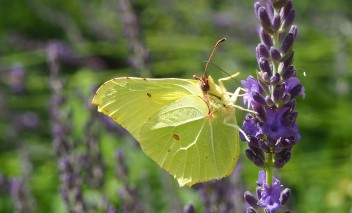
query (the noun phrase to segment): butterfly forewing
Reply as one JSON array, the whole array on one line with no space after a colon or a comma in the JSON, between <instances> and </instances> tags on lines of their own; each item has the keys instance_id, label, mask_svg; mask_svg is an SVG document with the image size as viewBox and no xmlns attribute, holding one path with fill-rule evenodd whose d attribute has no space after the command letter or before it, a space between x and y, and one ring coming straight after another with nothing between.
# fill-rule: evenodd
<instances>
[{"instance_id":1,"label":"butterfly forewing","mask_svg":"<svg viewBox=\"0 0 352 213\"><path fill-rule=\"evenodd\" d=\"M155 79L133 78L115 78L103 84L98 90L92 102L98 106L98 110L109 116L126 129L138 140L139 138L140 127L150 118L150 116L164 107L187 95L201 95L201 92L199 91L197 81L192 80L172 79Z\"/></svg>"}]
</instances>

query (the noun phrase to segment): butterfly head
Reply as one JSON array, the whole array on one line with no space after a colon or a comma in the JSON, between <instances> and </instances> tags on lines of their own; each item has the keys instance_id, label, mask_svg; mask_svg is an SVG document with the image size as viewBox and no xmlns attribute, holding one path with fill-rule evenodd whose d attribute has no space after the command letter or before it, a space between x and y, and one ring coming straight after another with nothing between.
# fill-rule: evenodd
<instances>
[{"instance_id":1,"label":"butterfly head","mask_svg":"<svg viewBox=\"0 0 352 213\"><path fill-rule=\"evenodd\" d=\"M202 91L205 92L209 92L207 91L213 90L215 89L215 85L213 80L210 75L209 77L207 74L207 69L210 62L215 51L220 44L226 40L226 38L222 38L216 43L210 56L207 62L205 67L203 76L199 78L198 76L194 75L193 78L199 81L200 86Z\"/></svg>"},{"instance_id":2,"label":"butterfly head","mask_svg":"<svg viewBox=\"0 0 352 213\"><path fill-rule=\"evenodd\" d=\"M206 92L210 90L209 82L209 78L207 76L203 76L199 78L198 76L194 75L193 78L199 81L199 83L200 87L203 92Z\"/></svg>"}]
</instances>

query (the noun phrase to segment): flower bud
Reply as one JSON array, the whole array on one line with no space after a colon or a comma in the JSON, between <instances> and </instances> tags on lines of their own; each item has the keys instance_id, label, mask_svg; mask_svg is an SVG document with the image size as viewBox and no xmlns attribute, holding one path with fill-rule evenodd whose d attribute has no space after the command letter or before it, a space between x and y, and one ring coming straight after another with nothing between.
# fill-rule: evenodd
<instances>
[{"instance_id":1,"label":"flower bud","mask_svg":"<svg viewBox=\"0 0 352 213\"><path fill-rule=\"evenodd\" d=\"M274 146L273 151L274 153L278 153L282 151L284 148L283 144L281 143L283 142L278 142L280 143L276 143L278 144Z\"/></svg>"},{"instance_id":2,"label":"flower bud","mask_svg":"<svg viewBox=\"0 0 352 213\"><path fill-rule=\"evenodd\" d=\"M256 51L257 59L260 59L262 57L266 59L268 59L270 57L270 53L268 49L265 45L260 43L256 48Z\"/></svg>"},{"instance_id":3,"label":"flower bud","mask_svg":"<svg viewBox=\"0 0 352 213\"><path fill-rule=\"evenodd\" d=\"M298 112L292 112L291 115L294 119L295 121L298 116Z\"/></svg>"},{"instance_id":4,"label":"flower bud","mask_svg":"<svg viewBox=\"0 0 352 213\"><path fill-rule=\"evenodd\" d=\"M277 153L275 154L279 153L285 149L286 147L285 141L281 138L279 139L278 139L273 149L274 153Z\"/></svg>"},{"instance_id":5,"label":"flower bud","mask_svg":"<svg viewBox=\"0 0 352 213\"><path fill-rule=\"evenodd\" d=\"M264 72L268 73L269 76L273 75L272 74L272 69L268 61L269 60L267 60L264 58L260 58L258 62L259 64L260 69Z\"/></svg>"},{"instance_id":6,"label":"flower bud","mask_svg":"<svg viewBox=\"0 0 352 213\"><path fill-rule=\"evenodd\" d=\"M259 35L262 42L263 43L269 48L273 45L273 41L271 35L267 34L261 26L260 30Z\"/></svg>"},{"instance_id":7,"label":"flower bud","mask_svg":"<svg viewBox=\"0 0 352 213\"><path fill-rule=\"evenodd\" d=\"M266 73L261 72L258 79L258 83L261 89L264 91L263 94L269 93L269 88L270 84L269 86L266 82L269 82L270 78L270 76Z\"/></svg>"},{"instance_id":8,"label":"flower bud","mask_svg":"<svg viewBox=\"0 0 352 213\"><path fill-rule=\"evenodd\" d=\"M245 153L248 159L252 161L256 166L260 167L264 167L264 160L258 156L256 155L255 154L251 149L246 149Z\"/></svg>"},{"instance_id":9,"label":"flower bud","mask_svg":"<svg viewBox=\"0 0 352 213\"><path fill-rule=\"evenodd\" d=\"M282 124L287 127L292 126L295 122L298 115L298 113L297 112L293 112L283 119Z\"/></svg>"},{"instance_id":10,"label":"flower bud","mask_svg":"<svg viewBox=\"0 0 352 213\"><path fill-rule=\"evenodd\" d=\"M249 138L250 142L249 142L252 146L259 147L258 143L258 139L257 138L253 136L249 136Z\"/></svg>"},{"instance_id":11,"label":"flower bud","mask_svg":"<svg viewBox=\"0 0 352 213\"><path fill-rule=\"evenodd\" d=\"M282 62L283 60L283 70L286 70L288 66L292 65L292 64L294 60L294 53L292 50L290 54L288 54L284 55L281 60Z\"/></svg>"},{"instance_id":12,"label":"flower bud","mask_svg":"<svg viewBox=\"0 0 352 213\"><path fill-rule=\"evenodd\" d=\"M269 17L273 17L274 15L274 9L272 3L269 1L266 2L266 7Z\"/></svg>"},{"instance_id":13,"label":"flower bud","mask_svg":"<svg viewBox=\"0 0 352 213\"><path fill-rule=\"evenodd\" d=\"M259 20L259 15L258 11L261 6L259 2L255 2L254 7L254 11L256 15L256 16Z\"/></svg>"},{"instance_id":14,"label":"flower bud","mask_svg":"<svg viewBox=\"0 0 352 213\"><path fill-rule=\"evenodd\" d=\"M257 112L256 116L261 122L265 122L267 118L266 113L262 106L258 104L253 104L253 110Z\"/></svg>"},{"instance_id":15,"label":"flower bud","mask_svg":"<svg viewBox=\"0 0 352 213\"><path fill-rule=\"evenodd\" d=\"M286 152L282 155L275 155L275 158L274 167L279 169L283 167L291 158L291 152L289 151L287 152Z\"/></svg>"},{"instance_id":16,"label":"flower bud","mask_svg":"<svg viewBox=\"0 0 352 213\"><path fill-rule=\"evenodd\" d=\"M279 50L272 46L271 48L270 46L270 54L272 59L276 61L280 61L281 57L281 54Z\"/></svg>"},{"instance_id":17,"label":"flower bud","mask_svg":"<svg viewBox=\"0 0 352 213\"><path fill-rule=\"evenodd\" d=\"M264 161L265 157L265 155L263 151L264 150L259 149L261 148L256 147L249 143L248 146L253 152L253 153Z\"/></svg>"},{"instance_id":18,"label":"flower bud","mask_svg":"<svg viewBox=\"0 0 352 213\"><path fill-rule=\"evenodd\" d=\"M275 75L270 78L270 81L271 85L276 85L280 82L281 78L279 73L276 73Z\"/></svg>"},{"instance_id":19,"label":"flower bud","mask_svg":"<svg viewBox=\"0 0 352 213\"><path fill-rule=\"evenodd\" d=\"M257 92L253 92L253 93L252 95L254 100L258 103L262 105L266 106L266 102L263 96Z\"/></svg>"},{"instance_id":20,"label":"flower bud","mask_svg":"<svg viewBox=\"0 0 352 213\"><path fill-rule=\"evenodd\" d=\"M262 198L262 191L261 187L257 187L256 190L256 194L259 200L260 199ZM258 186L258 183L257 184Z\"/></svg>"},{"instance_id":21,"label":"flower bud","mask_svg":"<svg viewBox=\"0 0 352 213\"><path fill-rule=\"evenodd\" d=\"M244 198L247 203L251 206L254 207L258 207L258 199L248 191L247 190L244 194Z\"/></svg>"},{"instance_id":22,"label":"flower bud","mask_svg":"<svg viewBox=\"0 0 352 213\"><path fill-rule=\"evenodd\" d=\"M284 31L285 30L292 25L293 22L295 18L296 14L295 10L293 9L291 9L287 16L284 20L282 24L281 29L282 30Z\"/></svg>"},{"instance_id":23,"label":"flower bud","mask_svg":"<svg viewBox=\"0 0 352 213\"><path fill-rule=\"evenodd\" d=\"M283 73L282 75L282 79L285 81L290 78L294 76L295 76L296 72L295 68L293 67L295 66L289 65Z\"/></svg>"},{"instance_id":24,"label":"flower bud","mask_svg":"<svg viewBox=\"0 0 352 213\"><path fill-rule=\"evenodd\" d=\"M291 99L295 98L296 96L300 94L302 89L302 85L300 84L297 85L291 89L289 93L290 93L291 97Z\"/></svg>"},{"instance_id":25,"label":"flower bud","mask_svg":"<svg viewBox=\"0 0 352 213\"><path fill-rule=\"evenodd\" d=\"M284 107L286 107L286 109L282 115L282 118L284 118L288 116L293 112L294 108L291 108L292 105L288 104Z\"/></svg>"},{"instance_id":26,"label":"flower bud","mask_svg":"<svg viewBox=\"0 0 352 213\"><path fill-rule=\"evenodd\" d=\"M277 14L273 17L272 24L272 28L275 32L276 31L280 28L281 21L280 16L281 15Z\"/></svg>"},{"instance_id":27,"label":"flower bud","mask_svg":"<svg viewBox=\"0 0 352 213\"><path fill-rule=\"evenodd\" d=\"M290 109L287 113L286 115L286 113L282 116L286 116L293 112L296 107L296 105L297 101L294 99L293 99L289 102L288 102L286 106L290 108Z\"/></svg>"},{"instance_id":28,"label":"flower bud","mask_svg":"<svg viewBox=\"0 0 352 213\"><path fill-rule=\"evenodd\" d=\"M280 51L285 55L291 51L292 49L293 44L294 40L294 36L293 35L289 33L285 38L285 40L283 42L281 46Z\"/></svg>"},{"instance_id":29,"label":"flower bud","mask_svg":"<svg viewBox=\"0 0 352 213\"><path fill-rule=\"evenodd\" d=\"M291 97L292 96L288 93L284 93L286 94L282 97L282 99L281 103L283 104L287 104L288 102L292 100Z\"/></svg>"},{"instance_id":30,"label":"flower bud","mask_svg":"<svg viewBox=\"0 0 352 213\"><path fill-rule=\"evenodd\" d=\"M279 103L282 98L283 94L285 91L285 87L282 83L281 85L277 85L274 89L273 96L273 100L275 103Z\"/></svg>"},{"instance_id":31,"label":"flower bud","mask_svg":"<svg viewBox=\"0 0 352 213\"><path fill-rule=\"evenodd\" d=\"M252 119L253 119L253 115L249 113L247 115L246 113L245 120L248 121Z\"/></svg>"},{"instance_id":32,"label":"flower bud","mask_svg":"<svg viewBox=\"0 0 352 213\"><path fill-rule=\"evenodd\" d=\"M265 32L269 34L273 34L273 31L271 27L271 21L267 11L265 7L259 7L258 12L260 22Z\"/></svg>"},{"instance_id":33,"label":"flower bud","mask_svg":"<svg viewBox=\"0 0 352 213\"><path fill-rule=\"evenodd\" d=\"M280 196L279 201L281 205L284 205L289 199L291 195L291 190L289 188L285 188L281 193Z\"/></svg>"},{"instance_id":34,"label":"flower bud","mask_svg":"<svg viewBox=\"0 0 352 213\"><path fill-rule=\"evenodd\" d=\"M293 35L294 41L296 39L297 35L297 26L293 25L292 25L290 29L289 33Z\"/></svg>"},{"instance_id":35,"label":"flower bud","mask_svg":"<svg viewBox=\"0 0 352 213\"><path fill-rule=\"evenodd\" d=\"M266 104L270 107L274 106L275 104L271 98L269 97L271 96L266 96L265 98Z\"/></svg>"},{"instance_id":36,"label":"flower bud","mask_svg":"<svg viewBox=\"0 0 352 213\"><path fill-rule=\"evenodd\" d=\"M265 144L265 141L261 139L259 139L258 142L259 148L263 150L264 152L269 153L270 152L270 148L266 142Z\"/></svg>"},{"instance_id":37,"label":"flower bud","mask_svg":"<svg viewBox=\"0 0 352 213\"><path fill-rule=\"evenodd\" d=\"M266 72L261 71L261 72L258 73L260 77L260 79L261 79L263 84L269 83L270 82L270 78L271 76ZM268 84L267 86L269 86Z\"/></svg>"},{"instance_id":38,"label":"flower bud","mask_svg":"<svg viewBox=\"0 0 352 213\"><path fill-rule=\"evenodd\" d=\"M286 19L286 18L288 14L291 10L293 7L293 5L292 0L289 0L283 8L281 8L280 13L280 15L283 20Z\"/></svg>"}]
</instances>

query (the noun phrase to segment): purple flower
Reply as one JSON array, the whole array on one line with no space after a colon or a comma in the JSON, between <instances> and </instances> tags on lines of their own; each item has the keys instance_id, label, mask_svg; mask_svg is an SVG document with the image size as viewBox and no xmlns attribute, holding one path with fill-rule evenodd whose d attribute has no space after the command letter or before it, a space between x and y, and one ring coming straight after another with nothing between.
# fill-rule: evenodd
<instances>
[{"instance_id":1,"label":"purple flower","mask_svg":"<svg viewBox=\"0 0 352 213\"><path fill-rule=\"evenodd\" d=\"M282 185L280 185L280 181L274 177L271 186L266 183L266 172L262 169L258 174L257 188L256 191L257 197L252 194L247 190L244 194L244 198L248 204L252 207L256 208L260 207L265 209L265 212L272 213L276 211L281 209L283 205L287 202L290 197L291 193L290 189L286 188L282 191Z\"/></svg>"},{"instance_id":2,"label":"purple flower","mask_svg":"<svg viewBox=\"0 0 352 213\"><path fill-rule=\"evenodd\" d=\"M242 80L241 82L243 86L246 91L246 93L243 98L244 104L249 106L248 107L249 109L254 101L253 97L253 93L256 92L261 93L261 90L259 85L257 81L254 77L250 76L246 78L248 79L246 80Z\"/></svg>"},{"instance_id":3,"label":"purple flower","mask_svg":"<svg viewBox=\"0 0 352 213\"><path fill-rule=\"evenodd\" d=\"M249 114L248 113L243 123L242 130L248 135L246 136L251 136L259 138L263 138L263 135L270 142L274 143L280 139L290 139L294 138L296 142L300 139L300 135L298 133L298 126L295 122L295 119L298 113L289 113L291 107L284 107L276 110L268 107L264 107L263 110L265 120L261 119L260 120L256 118ZM241 134L241 138L244 142L245 138Z\"/></svg>"},{"instance_id":4,"label":"purple flower","mask_svg":"<svg viewBox=\"0 0 352 213\"><path fill-rule=\"evenodd\" d=\"M284 115L289 109L288 107L284 107L278 110L277 110L269 108L265 108L267 119L259 129L259 133L262 134L266 134L268 137L270 141L275 141L279 139L280 138L288 138L291 136L295 136L293 137L298 138L298 129L297 124L294 123L293 125L289 126L285 126L283 122L285 120L285 116Z\"/></svg>"},{"instance_id":5,"label":"purple flower","mask_svg":"<svg viewBox=\"0 0 352 213\"><path fill-rule=\"evenodd\" d=\"M272 213L276 211L277 210L281 209L280 200L281 190L280 181L274 177L273 180L272 186L270 186L265 182L266 180L266 175L264 170L261 170L258 175L258 180L257 185L261 188L257 190L260 194L260 198L258 204L259 207L265 208L268 212Z\"/></svg>"},{"instance_id":6,"label":"purple flower","mask_svg":"<svg viewBox=\"0 0 352 213\"><path fill-rule=\"evenodd\" d=\"M292 77L288 79L285 82L285 91L288 93L292 93L294 88L297 88L298 85L302 85L301 84L299 79L295 77ZM297 96L298 94L301 95L304 99L305 97L305 92L304 87L300 87L302 88L298 91L297 92Z\"/></svg>"},{"instance_id":7,"label":"purple flower","mask_svg":"<svg viewBox=\"0 0 352 213\"><path fill-rule=\"evenodd\" d=\"M244 121L243 126L242 128L245 133L249 136L257 136L258 132L259 134L259 129L253 119L252 115L248 114L247 115ZM245 141L245 137L244 137L241 132L240 136L242 141Z\"/></svg>"}]
</instances>

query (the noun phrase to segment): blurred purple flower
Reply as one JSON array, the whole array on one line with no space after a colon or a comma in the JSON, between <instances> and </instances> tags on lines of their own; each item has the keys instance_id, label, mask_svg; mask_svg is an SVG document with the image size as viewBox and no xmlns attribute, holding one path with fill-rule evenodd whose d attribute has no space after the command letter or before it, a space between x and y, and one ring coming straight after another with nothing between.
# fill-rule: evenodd
<instances>
[{"instance_id":1,"label":"blurred purple flower","mask_svg":"<svg viewBox=\"0 0 352 213\"><path fill-rule=\"evenodd\" d=\"M25 80L26 74L24 69L22 65L15 65L9 70L8 79L9 77L8 82L11 89L14 93L22 93L25 89Z\"/></svg>"},{"instance_id":2,"label":"blurred purple flower","mask_svg":"<svg viewBox=\"0 0 352 213\"><path fill-rule=\"evenodd\" d=\"M21 122L23 126L24 127L30 129L36 129L39 125L39 119L38 115L34 112L29 111L24 113L21 116Z\"/></svg>"}]
</instances>

